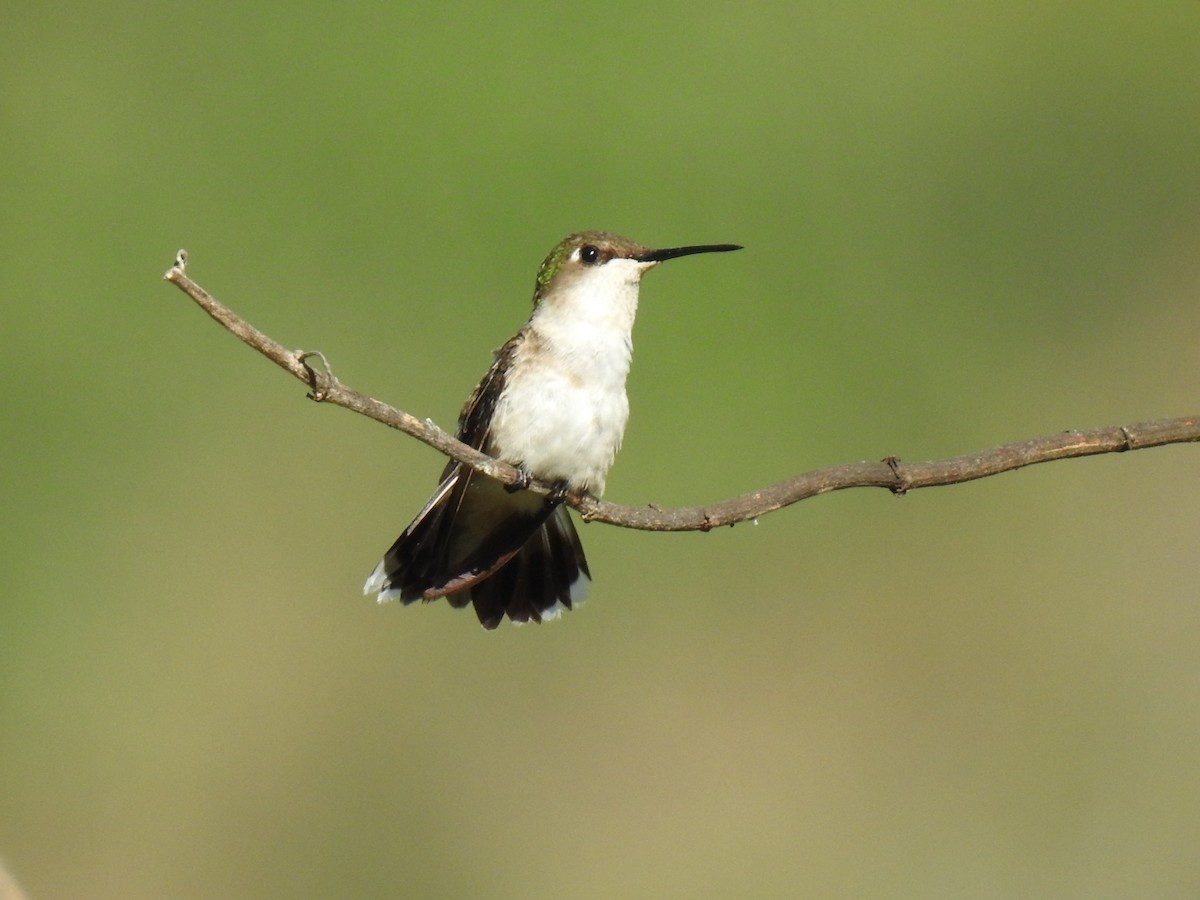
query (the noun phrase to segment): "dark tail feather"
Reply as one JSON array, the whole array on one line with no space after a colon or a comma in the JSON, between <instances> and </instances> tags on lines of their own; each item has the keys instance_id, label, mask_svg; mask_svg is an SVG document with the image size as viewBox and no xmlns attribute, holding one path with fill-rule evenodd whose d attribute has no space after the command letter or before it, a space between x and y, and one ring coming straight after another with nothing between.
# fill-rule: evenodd
<instances>
[{"instance_id":1,"label":"dark tail feather","mask_svg":"<svg viewBox=\"0 0 1200 900\"><path fill-rule=\"evenodd\" d=\"M428 503L393 544L364 585L364 594L378 593L380 601L398 599L406 605L420 599L429 600L465 589L490 575L512 556L552 513L556 505L541 497L527 492L508 493L500 483L460 466L452 469Z\"/></svg>"},{"instance_id":2,"label":"dark tail feather","mask_svg":"<svg viewBox=\"0 0 1200 900\"><path fill-rule=\"evenodd\" d=\"M454 606L461 607L471 602L482 625L488 629L497 628L505 614L515 623L534 622L557 618L564 609L571 609L584 600L590 575L580 540L566 507L560 506L512 557L488 578L447 597Z\"/></svg>"},{"instance_id":3,"label":"dark tail feather","mask_svg":"<svg viewBox=\"0 0 1200 900\"><path fill-rule=\"evenodd\" d=\"M405 604L445 596L456 609L473 603L481 623L488 629L496 628L506 613L514 622L541 621L558 615L582 600L590 576L579 537L565 507L528 492L508 493L500 483L474 474L462 467L453 467L426 506L384 556L364 586L364 593L376 593L381 601L398 599Z\"/></svg>"}]
</instances>

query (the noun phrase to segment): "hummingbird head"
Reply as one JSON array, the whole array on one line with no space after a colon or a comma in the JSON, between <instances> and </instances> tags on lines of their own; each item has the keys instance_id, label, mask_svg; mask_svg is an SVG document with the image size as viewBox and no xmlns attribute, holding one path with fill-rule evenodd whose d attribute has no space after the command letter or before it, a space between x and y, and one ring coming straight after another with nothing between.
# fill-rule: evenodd
<instances>
[{"instance_id":1,"label":"hummingbird head","mask_svg":"<svg viewBox=\"0 0 1200 900\"><path fill-rule=\"evenodd\" d=\"M562 240L550 253L539 268L536 278L534 297L535 307L553 294L578 292L617 295L627 294L631 287L635 295L642 274L667 259L694 254L738 250L741 246L729 244L690 246L655 250L615 234L596 231L586 231L573 234Z\"/></svg>"}]
</instances>

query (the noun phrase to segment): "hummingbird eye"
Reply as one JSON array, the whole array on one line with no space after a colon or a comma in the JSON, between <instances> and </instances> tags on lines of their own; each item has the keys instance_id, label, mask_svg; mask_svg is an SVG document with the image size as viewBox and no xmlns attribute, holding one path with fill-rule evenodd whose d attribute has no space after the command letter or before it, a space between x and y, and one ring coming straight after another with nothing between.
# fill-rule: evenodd
<instances>
[{"instance_id":1,"label":"hummingbird eye","mask_svg":"<svg viewBox=\"0 0 1200 900\"><path fill-rule=\"evenodd\" d=\"M580 258L583 263L587 265L595 265L599 260L601 255L599 250L596 246L588 244L582 247L580 251Z\"/></svg>"}]
</instances>

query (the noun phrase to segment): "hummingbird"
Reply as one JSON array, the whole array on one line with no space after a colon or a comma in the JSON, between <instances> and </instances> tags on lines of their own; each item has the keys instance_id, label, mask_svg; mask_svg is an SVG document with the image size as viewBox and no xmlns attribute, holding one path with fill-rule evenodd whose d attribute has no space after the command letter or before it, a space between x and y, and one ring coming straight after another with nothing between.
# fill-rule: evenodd
<instances>
[{"instance_id":1,"label":"hummingbird","mask_svg":"<svg viewBox=\"0 0 1200 900\"><path fill-rule=\"evenodd\" d=\"M556 245L537 270L531 318L494 355L493 364L467 400L459 416L457 439L520 470L525 485L531 477L554 486L552 494L542 495L492 479L453 459L444 469L436 491L366 579L364 594L376 594L380 603L397 598L405 605L445 597L455 609L471 605L484 629L494 630L506 616L515 623L551 621L582 601L591 576L580 540L562 499L568 491L601 496L630 414L625 386L632 355L632 333L642 275L664 261L688 255L739 250L738 245L722 244L653 249L611 233L587 230L570 235Z\"/></svg>"}]
</instances>

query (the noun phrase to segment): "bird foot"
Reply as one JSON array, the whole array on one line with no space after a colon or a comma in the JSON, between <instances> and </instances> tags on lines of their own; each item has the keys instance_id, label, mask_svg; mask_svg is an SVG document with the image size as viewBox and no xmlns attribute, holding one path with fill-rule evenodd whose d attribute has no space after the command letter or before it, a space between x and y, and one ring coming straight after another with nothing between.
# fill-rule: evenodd
<instances>
[{"instance_id":1,"label":"bird foot","mask_svg":"<svg viewBox=\"0 0 1200 900\"><path fill-rule=\"evenodd\" d=\"M516 467L518 475L517 481L504 485L505 491L511 494L519 491L528 489L532 479L531 475L522 464Z\"/></svg>"}]
</instances>

